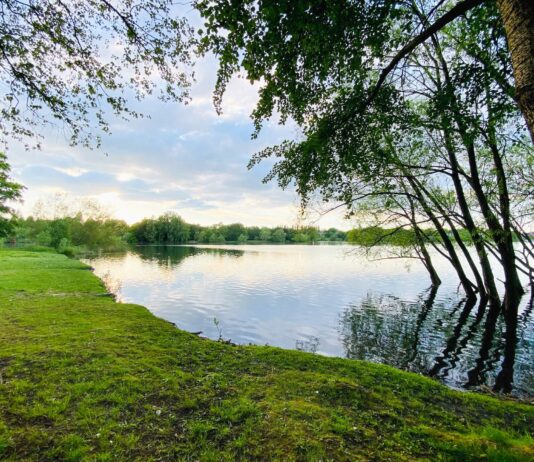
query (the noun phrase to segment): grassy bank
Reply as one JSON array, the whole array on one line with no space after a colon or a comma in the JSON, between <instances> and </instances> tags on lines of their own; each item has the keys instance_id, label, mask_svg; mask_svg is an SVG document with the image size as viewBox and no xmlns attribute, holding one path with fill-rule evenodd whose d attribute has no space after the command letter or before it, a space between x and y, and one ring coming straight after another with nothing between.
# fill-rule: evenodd
<instances>
[{"instance_id":1,"label":"grassy bank","mask_svg":"<svg viewBox=\"0 0 534 462\"><path fill-rule=\"evenodd\" d=\"M179 330L136 305L114 303L105 293L102 283L82 263L54 253L0 250L0 459L13 461L34 460L157 461L308 460L373 461L456 460L528 461L534 457L533 441L526 433L534 428L534 407L480 395L452 391L427 378L394 370L389 367L266 347L237 347L202 339Z\"/></svg>"}]
</instances>

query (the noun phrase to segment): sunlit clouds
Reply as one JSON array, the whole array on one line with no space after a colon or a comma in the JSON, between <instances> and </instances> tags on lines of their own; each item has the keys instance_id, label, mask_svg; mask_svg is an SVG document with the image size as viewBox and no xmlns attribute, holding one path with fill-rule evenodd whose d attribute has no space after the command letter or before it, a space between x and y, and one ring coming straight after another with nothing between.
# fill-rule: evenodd
<instances>
[{"instance_id":1,"label":"sunlit clouds","mask_svg":"<svg viewBox=\"0 0 534 462\"><path fill-rule=\"evenodd\" d=\"M249 117L257 100L258 86L237 78L230 83L223 102L223 113L217 116L212 99L216 66L213 58L205 58L196 65L197 80L191 89L192 100L188 105L164 103L152 97L135 104L135 108L149 117L129 121L110 119L111 136L104 135L102 149L94 150L69 146L67 137L59 130L47 130L40 151L26 151L22 145L12 144L8 152L15 178L26 186L23 203L18 208L23 215L32 214L36 202L56 193L64 193L73 198L88 197L98 201L115 216L130 223L169 211L176 211L188 222L203 224L241 222L246 225L272 226L297 224L299 220L299 200L294 190L281 191L275 183L263 184L262 180L273 164L268 161L249 171L247 165L252 153L296 135L296 128L292 125L281 126L273 122L266 124L258 139L252 140L253 127ZM330 214L315 223L323 227L335 226L348 229L348 225L340 220L341 214Z\"/></svg>"}]
</instances>

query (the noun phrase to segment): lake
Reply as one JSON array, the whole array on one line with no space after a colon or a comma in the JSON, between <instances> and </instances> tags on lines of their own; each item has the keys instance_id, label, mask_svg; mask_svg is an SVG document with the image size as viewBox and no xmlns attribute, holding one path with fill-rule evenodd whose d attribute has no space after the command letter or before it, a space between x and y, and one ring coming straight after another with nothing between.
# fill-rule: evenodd
<instances>
[{"instance_id":1,"label":"lake","mask_svg":"<svg viewBox=\"0 0 534 462\"><path fill-rule=\"evenodd\" d=\"M361 359L393 365L398 368L432 376L454 388L491 387L501 367L505 350L503 320L484 307L467 305L458 290L458 281L445 262L437 257L435 262L444 284L432 291L425 268L417 261L393 259L371 261L350 245L274 245L200 246L138 246L124 254L106 254L86 260L120 301L144 305L156 315L176 324L180 328L214 339L224 339L240 344L268 345L302 350L324 355ZM513 372L515 394L534 394L534 326L531 297L528 293L524 298L517 328L517 348Z\"/></svg>"}]
</instances>

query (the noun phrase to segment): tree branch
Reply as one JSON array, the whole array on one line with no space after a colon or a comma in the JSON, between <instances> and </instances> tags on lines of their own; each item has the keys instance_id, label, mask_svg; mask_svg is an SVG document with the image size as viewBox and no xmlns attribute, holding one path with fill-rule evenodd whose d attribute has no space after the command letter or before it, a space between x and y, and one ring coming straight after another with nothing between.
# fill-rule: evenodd
<instances>
[{"instance_id":1,"label":"tree branch","mask_svg":"<svg viewBox=\"0 0 534 462\"><path fill-rule=\"evenodd\" d=\"M430 37L451 22L468 11L483 3L488 0L463 0L425 29L402 48L382 71L376 84L363 105L365 109L376 97L388 75L392 72L400 61L410 53L419 45L426 41Z\"/></svg>"}]
</instances>

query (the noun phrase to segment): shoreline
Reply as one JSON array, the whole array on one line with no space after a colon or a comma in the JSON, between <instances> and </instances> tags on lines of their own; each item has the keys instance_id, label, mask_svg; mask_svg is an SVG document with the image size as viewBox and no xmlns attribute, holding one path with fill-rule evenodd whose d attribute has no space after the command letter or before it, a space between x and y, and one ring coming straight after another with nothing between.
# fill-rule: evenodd
<instances>
[{"instance_id":1,"label":"shoreline","mask_svg":"<svg viewBox=\"0 0 534 462\"><path fill-rule=\"evenodd\" d=\"M482 454L488 460L530 460L534 455L534 440L525 433L534 427L534 406L507 399L470 392L452 390L431 379L382 365L271 347L230 345L183 331L138 305L117 303L106 294L104 284L84 264L55 253L0 249L0 455L0 459L11 460L390 460L479 460Z\"/></svg>"}]
</instances>

